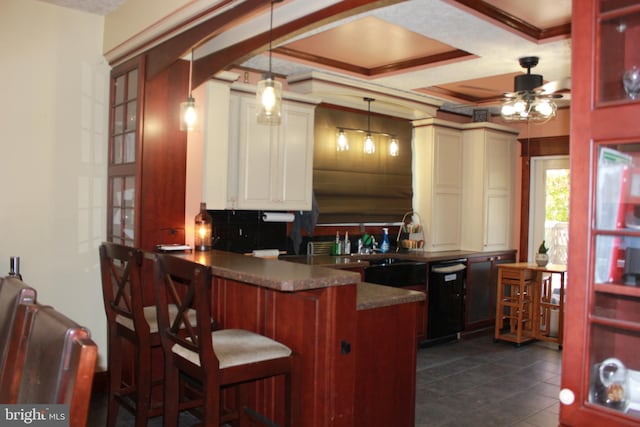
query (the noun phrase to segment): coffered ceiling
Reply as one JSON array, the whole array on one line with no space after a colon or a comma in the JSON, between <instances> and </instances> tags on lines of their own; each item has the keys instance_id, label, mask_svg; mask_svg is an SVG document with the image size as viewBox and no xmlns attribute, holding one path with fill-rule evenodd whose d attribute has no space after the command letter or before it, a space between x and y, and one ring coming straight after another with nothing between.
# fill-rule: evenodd
<instances>
[{"instance_id":1,"label":"coffered ceiling","mask_svg":"<svg viewBox=\"0 0 640 427\"><path fill-rule=\"evenodd\" d=\"M570 76L570 38L571 0L538 0L534 2L521 0L407 0L334 22L273 46L273 71L288 76L311 72L322 72L365 81L370 85L433 97L445 103L440 108L468 114L475 108L489 108L495 113L504 93L513 91L513 77L526 71L519 66L518 58L525 56L540 56L539 64L531 73L542 74L545 82ZM269 58L264 54L250 59L239 65L258 70L267 70Z\"/></svg>"},{"instance_id":2,"label":"coffered ceiling","mask_svg":"<svg viewBox=\"0 0 640 427\"><path fill-rule=\"evenodd\" d=\"M323 86L321 90L309 83L318 74L323 80L359 85L372 94L390 92L415 100L432 100L443 109L468 114L475 108L489 108L495 113L504 93L513 91L513 77L524 72L517 59L524 56L540 56L540 62L531 73L542 74L545 82L562 79L570 75L570 36L571 0L391 0L381 3L381 7L338 19L330 19L321 25L310 25L311 30L274 40L271 60L274 73L291 80L293 90L309 92L330 100L332 93L338 103L337 91ZM124 0L42 0L101 14L118 6ZM233 68L265 72L270 65L266 50L251 57L242 59L233 64ZM286 0L274 6L274 26L282 24L291 9L300 8L296 0ZM268 25L267 16L249 25ZM205 45L199 47L200 55L209 53ZM354 95L353 104L362 100Z\"/></svg>"}]
</instances>

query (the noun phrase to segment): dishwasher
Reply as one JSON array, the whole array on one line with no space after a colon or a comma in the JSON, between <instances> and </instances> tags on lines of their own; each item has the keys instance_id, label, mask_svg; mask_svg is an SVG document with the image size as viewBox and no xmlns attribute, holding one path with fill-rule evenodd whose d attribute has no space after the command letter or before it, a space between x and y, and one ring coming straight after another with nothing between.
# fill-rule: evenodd
<instances>
[{"instance_id":1,"label":"dishwasher","mask_svg":"<svg viewBox=\"0 0 640 427\"><path fill-rule=\"evenodd\" d=\"M464 328L465 294L465 281L466 259L458 259L451 261L431 264L429 272L428 289L428 312L427 341L436 342L459 339L460 333Z\"/></svg>"}]
</instances>

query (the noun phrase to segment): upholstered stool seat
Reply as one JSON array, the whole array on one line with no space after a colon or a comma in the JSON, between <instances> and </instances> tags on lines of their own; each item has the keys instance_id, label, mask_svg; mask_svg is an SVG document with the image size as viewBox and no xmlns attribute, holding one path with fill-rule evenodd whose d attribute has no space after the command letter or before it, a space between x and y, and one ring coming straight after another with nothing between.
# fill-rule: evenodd
<instances>
[{"instance_id":1,"label":"upholstered stool seat","mask_svg":"<svg viewBox=\"0 0 640 427\"><path fill-rule=\"evenodd\" d=\"M152 334L157 334L158 330L157 311L155 306L148 306L143 308L143 315L149 327L149 332ZM135 331L134 323L132 318L117 314L115 320L117 323L132 331ZM174 321L178 311L177 307L173 304L168 307L170 323ZM190 310L187 314L192 322L195 322L195 316L196 314L194 310Z\"/></svg>"},{"instance_id":2,"label":"upholstered stool seat","mask_svg":"<svg viewBox=\"0 0 640 427\"><path fill-rule=\"evenodd\" d=\"M245 330L235 329L229 329L212 332L212 338L215 354L219 362L219 368L222 369L234 366L242 365L260 362L268 360L290 356L292 352L288 347L280 343L262 335ZM179 344L175 344L172 348L173 352L200 367L200 354L186 348Z\"/></svg>"}]
</instances>

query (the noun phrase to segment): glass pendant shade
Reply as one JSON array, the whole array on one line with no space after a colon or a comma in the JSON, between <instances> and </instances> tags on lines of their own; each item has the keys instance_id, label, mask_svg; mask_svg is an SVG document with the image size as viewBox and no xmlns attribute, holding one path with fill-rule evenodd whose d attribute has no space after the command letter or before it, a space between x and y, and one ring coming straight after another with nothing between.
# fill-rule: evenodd
<instances>
[{"instance_id":1,"label":"glass pendant shade","mask_svg":"<svg viewBox=\"0 0 640 427\"><path fill-rule=\"evenodd\" d=\"M337 151L349 151L349 147L348 140L345 134L344 130L340 129L338 133L337 142Z\"/></svg>"},{"instance_id":2,"label":"glass pendant shade","mask_svg":"<svg viewBox=\"0 0 640 427\"><path fill-rule=\"evenodd\" d=\"M282 98L282 83L274 80L270 77L269 77L258 82L257 89L257 98L258 106L257 119L259 124L274 125L279 125L281 122Z\"/></svg>"},{"instance_id":3,"label":"glass pendant shade","mask_svg":"<svg viewBox=\"0 0 640 427\"><path fill-rule=\"evenodd\" d=\"M399 144L397 138L393 137L391 138L389 145L389 155L393 157L395 157L399 155Z\"/></svg>"},{"instance_id":4,"label":"glass pendant shade","mask_svg":"<svg viewBox=\"0 0 640 427\"><path fill-rule=\"evenodd\" d=\"M181 103L180 108L180 115L181 119L180 124L180 131L192 131L196 122L197 116L195 106L195 99L191 96L189 96L186 102Z\"/></svg>"},{"instance_id":5,"label":"glass pendant shade","mask_svg":"<svg viewBox=\"0 0 640 427\"><path fill-rule=\"evenodd\" d=\"M367 132L367 134L364 141L364 153L368 154L372 154L375 153L375 145L371 134Z\"/></svg>"}]
</instances>

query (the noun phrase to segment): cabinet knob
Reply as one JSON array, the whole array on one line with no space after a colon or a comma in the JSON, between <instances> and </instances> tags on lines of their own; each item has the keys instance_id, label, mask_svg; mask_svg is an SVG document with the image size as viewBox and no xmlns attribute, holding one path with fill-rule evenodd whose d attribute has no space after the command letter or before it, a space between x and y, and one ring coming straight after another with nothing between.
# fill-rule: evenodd
<instances>
[{"instance_id":1,"label":"cabinet knob","mask_svg":"<svg viewBox=\"0 0 640 427\"><path fill-rule=\"evenodd\" d=\"M559 393L559 399L562 404L566 405L570 405L574 403L575 401L575 395L573 391L567 388L563 388Z\"/></svg>"}]
</instances>

